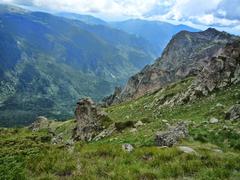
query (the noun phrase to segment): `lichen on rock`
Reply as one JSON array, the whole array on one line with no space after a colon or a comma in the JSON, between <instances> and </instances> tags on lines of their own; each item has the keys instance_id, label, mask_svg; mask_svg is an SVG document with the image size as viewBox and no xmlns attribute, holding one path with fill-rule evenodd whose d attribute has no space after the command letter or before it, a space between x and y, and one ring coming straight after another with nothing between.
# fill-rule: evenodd
<instances>
[{"instance_id":1,"label":"lichen on rock","mask_svg":"<svg viewBox=\"0 0 240 180\"><path fill-rule=\"evenodd\" d=\"M74 138L75 140L79 140L90 141L96 136L99 134L111 124L111 120L107 115L107 114L100 109L90 98L85 98L80 100L77 104L77 109L76 107L75 113L77 124L75 129Z\"/></svg>"},{"instance_id":2,"label":"lichen on rock","mask_svg":"<svg viewBox=\"0 0 240 180\"><path fill-rule=\"evenodd\" d=\"M188 135L188 131L187 124L183 122L181 122L176 125L177 126L170 127L168 131L161 132L157 132L155 136L155 142L157 146L165 146L170 147L174 145L180 140L183 138L186 138Z\"/></svg>"}]
</instances>

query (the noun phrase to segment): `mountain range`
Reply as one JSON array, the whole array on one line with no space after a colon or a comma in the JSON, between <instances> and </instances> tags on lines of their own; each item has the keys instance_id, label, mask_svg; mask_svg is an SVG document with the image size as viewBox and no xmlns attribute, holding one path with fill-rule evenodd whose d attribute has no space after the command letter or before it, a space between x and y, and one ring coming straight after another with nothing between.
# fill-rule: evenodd
<instances>
[{"instance_id":1,"label":"mountain range","mask_svg":"<svg viewBox=\"0 0 240 180\"><path fill-rule=\"evenodd\" d=\"M115 86L119 86L124 84L130 76L137 72L146 65L153 62L160 52L158 45L166 42L165 38L160 39L166 34L158 34L159 42L154 42L139 35L143 31L143 27L139 28L139 34L136 26L135 30L136 34L130 33L127 29L121 31L120 24L116 27L116 23L106 23L102 20L89 16L62 13L57 15L41 12L34 12L13 6L5 5L0 5L0 45L1 49L0 54L0 123L2 126L21 125L28 124L39 115L43 115L55 119L65 119L73 116L73 108L77 99L88 96L98 101L112 92ZM158 31L163 28L164 24L160 27L157 22L151 22L151 24L157 24L154 28ZM171 31L168 38L174 33ZM177 26L176 31L181 30Z\"/></svg>"},{"instance_id":2,"label":"mountain range","mask_svg":"<svg viewBox=\"0 0 240 180\"><path fill-rule=\"evenodd\" d=\"M199 31L183 26L179 27L193 31L182 30L178 33L177 26L153 21L131 20L120 22L106 22L95 17L68 13L52 14L25 10L17 7L0 5L0 179L65 179L69 180L82 179L137 179L141 180L174 179L240 179L240 41L240 37L211 28Z\"/></svg>"},{"instance_id":3,"label":"mountain range","mask_svg":"<svg viewBox=\"0 0 240 180\"><path fill-rule=\"evenodd\" d=\"M183 79L191 76L195 76L211 61L211 57L218 56L222 49L228 44L240 39L239 36L235 36L227 33L218 31L212 28L210 28L201 32L194 32L182 31L176 34L171 40L166 47L161 57L156 60L154 64L145 66L141 71L130 78L125 86L122 91L115 92L114 95L110 96L104 100L109 104L127 101L133 99L139 98L147 93L151 93L169 84Z\"/></svg>"}]
</instances>

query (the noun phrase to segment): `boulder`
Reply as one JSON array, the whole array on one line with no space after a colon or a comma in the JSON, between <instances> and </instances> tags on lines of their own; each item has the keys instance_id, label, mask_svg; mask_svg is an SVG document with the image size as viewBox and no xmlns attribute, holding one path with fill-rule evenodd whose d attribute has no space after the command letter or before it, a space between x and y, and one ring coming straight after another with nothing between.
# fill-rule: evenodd
<instances>
[{"instance_id":1,"label":"boulder","mask_svg":"<svg viewBox=\"0 0 240 180\"><path fill-rule=\"evenodd\" d=\"M122 147L123 151L127 152L131 152L135 149L134 148L131 144L123 144Z\"/></svg>"},{"instance_id":2,"label":"boulder","mask_svg":"<svg viewBox=\"0 0 240 180\"><path fill-rule=\"evenodd\" d=\"M136 122L134 126L136 127L136 128L144 125L142 121L139 120L138 122L137 120L137 124Z\"/></svg>"},{"instance_id":3,"label":"boulder","mask_svg":"<svg viewBox=\"0 0 240 180\"><path fill-rule=\"evenodd\" d=\"M184 146L179 146L178 149L183 152L188 154L192 154L192 153L196 154L196 151L190 147Z\"/></svg>"},{"instance_id":4,"label":"boulder","mask_svg":"<svg viewBox=\"0 0 240 180\"><path fill-rule=\"evenodd\" d=\"M75 111L76 121L77 121L77 125L75 129L74 138L75 140L79 140L90 141L96 136L109 126L111 122L111 120L107 115L107 114L97 107L95 103L89 98L85 98L81 100L77 103L77 107Z\"/></svg>"},{"instance_id":5,"label":"boulder","mask_svg":"<svg viewBox=\"0 0 240 180\"><path fill-rule=\"evenodd\" d=\"M48 129L51 122L45 117L43 116L38 116L34 122L29 126L29 129L33 131L38 131L44 129Z\"/></svg>"},{"instance_id":6,"label":"boulder","mask_svg":"<svg viewBox=\"0 0 240 180\"><path fill-rule=\"evenodd\" d=\"M234 106L230 107L225 116L225 119L228 120L240 120L240 104L235 104L237 105L232 105Z\"/></svg>"},{"instance_id":7,"label":"boulder","mask_svg":"<svg viewBox=\"0 0 240 180\"><path fill-rule=\"evenodd\" d=\"M219 122L219 120L215 118L211 118L209 122L212 124L215 124Z\"/></svg>"},{"instance_id":8,"label":"boulder","mask_svg":"<svg viewBox=\"0 0 240 180\"><path fill-rule=\"evenodd\" d=\"M95 141L97 141L103 138L110 136L116 129L115 124L110 125L107 129L105 129L95 137L92 139Z\"/></svg>"},{"instance_id":9,"label":"boulder","mask_svg":"<svg viewBox=\"0 0 240 180\"><path fill-rule=\"evenodd\" d=\"M129 132L134 133L138 132L137 131L137 129L136 128L132 128L132 130L131 128Z\"/></svg>"},{"instance_id":10,"label":"boulder","mask_svg":"<svg viewBox=\"0 0 240 180\"><path fill-rule=\"evenodd\" d=\"M162 132L157 132L155 136L155 144L158 146L165 146L170 147L177 143L180 140L188 136L188 129L186 123L182 122L181 122L174 126L170 127L168 131Z\"/></svg>"}]
</instances>

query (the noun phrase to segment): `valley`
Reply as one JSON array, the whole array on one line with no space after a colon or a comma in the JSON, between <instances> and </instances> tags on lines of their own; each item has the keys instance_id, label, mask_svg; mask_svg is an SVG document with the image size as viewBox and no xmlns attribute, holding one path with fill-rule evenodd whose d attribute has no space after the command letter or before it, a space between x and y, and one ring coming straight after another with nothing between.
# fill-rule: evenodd
<instances>
[{"instance_id":1,"label":"valley","mask_svg":"<svg viewBox=\"0 0 240 180\"><path fill-rule=\"evenodd\" d=\"M235 180L240 179L240 37L211 27L201 31L185 25L176 25L164 22L142 19L131 19L119 21L106 21L91 15L84 15L71 12L44 12L28 10L16 6L0 4L0 171L0 180L23 180L28 179L45 180L103 180L107 179L120 180L196 179L203 180L209 179L214 180L224 179Z\"/></svg>"}]
</instances>

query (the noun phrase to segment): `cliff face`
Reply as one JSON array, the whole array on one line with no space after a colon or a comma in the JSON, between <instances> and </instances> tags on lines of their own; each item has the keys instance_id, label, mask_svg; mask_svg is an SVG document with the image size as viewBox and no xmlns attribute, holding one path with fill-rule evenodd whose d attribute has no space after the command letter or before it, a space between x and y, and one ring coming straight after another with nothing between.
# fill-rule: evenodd
<instances>
[{"instance_id":1,"label":"cliff face","mask_svg":"<svg viewBox=\"0 0 240 180\"><path fill-rule=\"evenodd\" d=\"M240 38L224 32L220 32L214 29L210 28L205 31L194 33L183 31L175 35L169 43L165 49L162 55L154 64L146 66L142 71L131 77L117 100L112 102L115 103L137 98L147 93L153 92L167 84L184 78L188 76L197 75L209 62L214 56L218 56L226 45Z\"/></svg>"}]
</instances>

